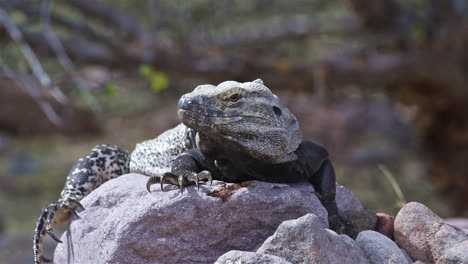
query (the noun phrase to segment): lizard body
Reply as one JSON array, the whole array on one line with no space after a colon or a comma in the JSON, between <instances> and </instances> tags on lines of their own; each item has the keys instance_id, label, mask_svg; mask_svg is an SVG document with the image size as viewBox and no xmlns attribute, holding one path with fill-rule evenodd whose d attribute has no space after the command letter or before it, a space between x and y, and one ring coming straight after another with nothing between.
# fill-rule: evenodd
<instances>
[{"instance_id":1,"label":"lizard body","mask_svg":"<svg viewBox=\"0 0 468 264\"><path fill-rule=\"evenodd\" d=\"M178 112L181 124L165 132L156 138L137 144L135 149L131 154L113 145L100 145L93 149L90 154L79 160L69 173L59 200L43 208L35 230L33 250L36 264L49 261L42 255L42 243L46 234L61 242L52 232L52 226L65 222L80 204L80 200L105 181L129 172L135 172L150 176L147 186L149 192L152 184L170 182L180 186L181 192L186 184L194 183L198 186L200 180L210 180L214 179L230 182L239 182L247 180L258 180L270 182L293 182L308 181L313 185L329 216L330 228L340 233L354 234L352 229L339 217L335 199L335 178L334 171L325 148L308 140L303 140L298 121L285 105L259 79L252 82L241 83L233 81L227 81L217 85L200 85L193 92L183 95L179 101Z\"/></svg>"}]
</instances>

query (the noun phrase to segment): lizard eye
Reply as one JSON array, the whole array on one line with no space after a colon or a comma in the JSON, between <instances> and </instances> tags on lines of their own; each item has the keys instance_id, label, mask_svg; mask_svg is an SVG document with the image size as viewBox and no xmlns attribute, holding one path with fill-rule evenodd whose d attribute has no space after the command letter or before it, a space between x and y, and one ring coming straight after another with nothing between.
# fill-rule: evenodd
<instances>
[{"instance_id":1,"label":"lizard eye","mask_svg":"<svg viewBox=\"0 0 468 264\"><path fill-rule=\"evenodd\" d=\"M233 102L237 102L241 97L242 96L238 93L235 93L231 95L227 98L228 101Z\"/></svg>"}]
</instances>

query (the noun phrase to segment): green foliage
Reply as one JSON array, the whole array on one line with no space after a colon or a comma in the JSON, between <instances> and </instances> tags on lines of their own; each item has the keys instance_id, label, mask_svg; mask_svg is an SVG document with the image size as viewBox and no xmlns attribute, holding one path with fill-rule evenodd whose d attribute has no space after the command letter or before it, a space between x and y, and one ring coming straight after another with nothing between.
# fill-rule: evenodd
<instances>
[{"instance_id":1,"label":"green foliage","mask_svg":"<svg viewBox=\"0 0 468 264\"><path fill-rule=\"evenodd\" d=\"M27 17L23 12L17 11L11 11L9 14L12 19L17 23L22 23L26 22L27 18Z\"/></svg>"},{"instance_id":2,"label":"green foliage","mask_svg":"<svg viewBox=\"0 0 468 264\"><path fill-rule=\"evenodd\" d=\"M420 41L425 40L427 37L427 30L423 25L419 24L413 24L411 27L411 34L414 39Z\"/></svg>"},{"instance_id":3,"label":"green foliage","mask_svg":"<svg viewBox=\"0 0 468 264\"><path fill-rule=\"evenodd\" d=\"M104 93L109 96L113 96L117 93L118 89L118 88L115 84L111 83L107 83L104 87Z\"/></svg>"},{"instance_id":4,"label":"green foliage","mask_svg":"<svg viewBox=\"0 0 468 264\"><path fill-rule=\"evenodd\" d=\"M145 64L144 64L140 66L140 74L144 77L148 79L151 85L150 86L153 91L157 93L162 91L166 89L168 87L169 83L169 79L167 75L163 72L158 71L154 69L151 65Z\"/></svg>"}]
</instances>

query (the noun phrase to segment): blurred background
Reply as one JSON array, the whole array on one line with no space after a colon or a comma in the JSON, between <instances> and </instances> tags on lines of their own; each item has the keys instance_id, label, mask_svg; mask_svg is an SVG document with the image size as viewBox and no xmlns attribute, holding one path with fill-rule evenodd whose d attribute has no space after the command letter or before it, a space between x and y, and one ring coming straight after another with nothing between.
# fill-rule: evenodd
<instances>
[{"instance_id":1,"label":"blurred background","mask_svg":"<svg viewBox=\"0 0 468 264\"><path fill-rule=\"evenodd\" d=\"M0 263L31 263L33 230L42 206L57 200L68 171L77 159L85 155L97 144L112 143L131 151L138 142L154 137L177 124L176 103L179 97L201 83L217 84L225 80L251 81L259 77L286 103L300 120L304 137L319 142L327 147L335 164L338 182L355 192L367 208L395 215L403 204L409 201L421 201L442 217L467 217L468 213L468 35L467 27L468 1L464 0L235 0L195 0L191 1L153 0L132 1L128 0L0 0ZM49 258L56 243L48 239L46 244Z\"/></svg>"}]
</instances>

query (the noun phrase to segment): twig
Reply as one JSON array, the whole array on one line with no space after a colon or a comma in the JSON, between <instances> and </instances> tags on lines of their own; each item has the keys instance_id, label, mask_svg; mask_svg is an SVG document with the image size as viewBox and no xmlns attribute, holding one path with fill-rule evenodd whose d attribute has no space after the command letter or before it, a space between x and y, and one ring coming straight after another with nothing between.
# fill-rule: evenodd
<instances>
[{"instance_id":1,"label":"twig","mask_svg":"<svg viewBox=\"0 0 468 264\"><path fill-rule=\"evenodd\" d=\"M13 72L0 58L0 67L4 73L7 77L13 80L17 80L20 84L25 90L34 100L39 106L42 111L53 125L57 127L60 127L64 124L62 119L53 108L50 103L45 100L44 99L35 83L26 81Z\"/></svg>"},{"instance_id":2,"label":"twig","mask_svg":"<svg viewBox=\"0 0 468 264\"><path fill-rule=\"evenodd\" d=\"M31 69L36 78L38 79L41 85L51 90L52 95L59 101L62 103L68 102L66 96L56 87L51 89L52 85L52 81L48 74L44 70L42 66L34 52L31 48L25 41L22 33L15 23L4 9L0 8L0 21L3 25L12 39L14 41L19 45L20 50L30 66Z\"/></svg>"},{"instance_id":3,"label":"twig","mask_svg":"<svg viewBox=\"0 0 468 264\"><path fill-rule=\"evenodd\" d=\"M55 34L52 29L50 21L50 0L43 0L41 8L41 22L44 32L44 34L50 46L54 52L57 57L59 62L65 70L73 76L73 74L76 70L75 71L75 66L69 57L64 48L61 41ZM86 84L81 81L78 78L74 77L72 79L82 96L90 107L92 109L95 111L100 111L100 107L97 101L89 91L89 89Z\"/></svg>"},{"instance_id":4,"label":"twig","mask_svg":"<svg viewBox=\"0 0 468 264\"><path fill-rule=\"evenodd\" d=\"M397 205L401 207L402 206L406 204L407 202L400 187L399 186L395 178L391 172L385 166L379 163L378 168L387 179L390 183L392 187L398 198L398 203Z\"/></svg>"},{"instance_id":5,"label":"twig","mask_svg":"<svg viewBox=\"0 0 468 264\"><path fill-rule=\"evenodd\" d=\"M125 13L115 9L102 5L98 2L93 0L69 0L64 2L65 3L79 10L83 13L87 15L92 16L97 19L112 26L114 26L132 38L144 42L150 38L151 34L138 23L135 18Z\"/></svg>"}]
</instances>

